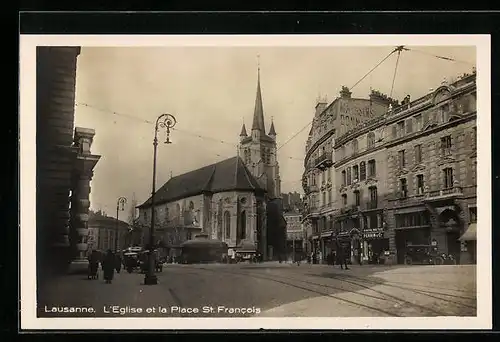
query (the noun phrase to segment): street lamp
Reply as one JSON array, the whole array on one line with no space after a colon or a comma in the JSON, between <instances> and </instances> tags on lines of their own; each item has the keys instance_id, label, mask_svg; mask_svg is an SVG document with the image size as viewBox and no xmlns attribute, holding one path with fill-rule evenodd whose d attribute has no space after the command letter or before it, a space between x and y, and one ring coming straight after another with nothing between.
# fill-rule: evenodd
<instances>
[{"instance_id":1,"label":"street lamp","mask_svg":"<svg viewBox=\"0 0 500 342\"><path fill-rule=\"evenodd\" d=\"M118 250L118 246L119 228L118 229L119 221L119 210L124 211L124 207L127 202L127 199L124 197L120 197L117 199L116 214L115 233L115 244L114 248L115 254Z\"/></svg>"},{"instance_id":2,"label":"street lamp","mask_svg":"<svg viewBox=\"0 0 500 342\"><path fill-rule=\"evenodd\" d=\"M156 170L157 147L158 143L158 138L157 138L159 127L166 129L166 138L165 143L170 145L170 129L174 127L176 123L176 120L174 116L170 114L162 114L157 118L155 126L153 146L154 150L153 157L152 191L151 196L151 221L149 239L149 266L146 273L144 281L144 285L155 285L158 283L157 278L154 272L155 271L154 246L154 235L155 213L155 198L154 198L156 190L155 188Z\"/></svg>"}]
</instances>

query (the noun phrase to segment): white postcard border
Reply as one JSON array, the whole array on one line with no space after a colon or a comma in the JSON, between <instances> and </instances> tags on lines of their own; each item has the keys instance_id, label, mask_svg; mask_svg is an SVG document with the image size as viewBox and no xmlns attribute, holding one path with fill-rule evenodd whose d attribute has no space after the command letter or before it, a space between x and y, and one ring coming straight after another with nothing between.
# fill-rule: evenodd
<instances>
[{"instance_id":1,"label":"white postcard border","mask_svg":"<svg viewBox=\"0 0 500 342\"><path fill-rule=\"evenodd\" d=\"M20 291L21 329L75 329L79 330L98 329L180 330L217 329L229 330L238 329L446 329L491 329L492 321L491 216L491 95L490 35L224 35L85 35L21 35L20 40L20 201ZM372 317L358 317L350 318L338 317L268 318L257 317L249 318L36 318L36 214L36 173L36 46L107 46L151 47L156 46L224 46L230 47L255 46L263 47L270 46L394 46L398 45L421 46L477 46L477 93L478 179L483 181L477 183L477 205L479 209L477 239L477 317L384 318Z\"/></svg>"}]
</instances>

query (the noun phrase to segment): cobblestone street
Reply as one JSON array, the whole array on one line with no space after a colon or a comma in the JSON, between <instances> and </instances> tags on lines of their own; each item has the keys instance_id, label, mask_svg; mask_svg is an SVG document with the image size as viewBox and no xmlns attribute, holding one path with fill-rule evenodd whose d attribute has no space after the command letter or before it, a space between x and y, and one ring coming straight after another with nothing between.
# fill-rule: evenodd
<instances>
[{"instance_id":1,"label":"cobblestone street","mask_svg":"<svg viewBox=\"0 0 500 342\"><path fill-rule=\"evenodd\" d=\"M255 316L278 317L357 317L390 316L394 317L425 316L476 316L476 266L413 266L407 267L365 266L351 266L350 271L323 265L265 263L259 264L215 265L167 265L159 275L158 286L142 286L144 275L137 273L122 272L116 275L112 284L105 284L101 276L99 280L89 280L84 276L68 276L53 280L39 290L38 311L40 317L114 316L159 317L232 317ZM57 313L47 312L61 307L72 308L92 308L92 313Z\"/></svg>"}]
</instances>

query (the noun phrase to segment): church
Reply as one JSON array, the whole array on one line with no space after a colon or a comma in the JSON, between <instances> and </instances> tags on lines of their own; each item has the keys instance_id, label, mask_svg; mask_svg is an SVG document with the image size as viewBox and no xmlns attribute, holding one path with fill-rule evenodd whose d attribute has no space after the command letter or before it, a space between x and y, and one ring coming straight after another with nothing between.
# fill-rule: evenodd
<instances>
[{"instance_id":1,"label":"church","mask_svg":"<svg viewBox=\"0 0 500 342\"><path fill-rule=\"evenodd\" d=\"M156 218L155 237L159 244L169 248L174 248L198 234L206 234L212 239L223 241L233 250L253 248L263 255L264 260L270 260L285 252L286 236L286 222L283 216L275 129L273 121L267 134L265 128L263 104L260 82L260 67L257 76L257 90L252 125L249 136L244 123L241 130L240 137L239 155L171 178L155 194L155 214ZM151 205L151 197L138 207L140 224L145 228L150 225ZM148 241L148 237L144 235L144 241ZM149 229L143 229L147 235Z\"/></svg>"}]
</instances>

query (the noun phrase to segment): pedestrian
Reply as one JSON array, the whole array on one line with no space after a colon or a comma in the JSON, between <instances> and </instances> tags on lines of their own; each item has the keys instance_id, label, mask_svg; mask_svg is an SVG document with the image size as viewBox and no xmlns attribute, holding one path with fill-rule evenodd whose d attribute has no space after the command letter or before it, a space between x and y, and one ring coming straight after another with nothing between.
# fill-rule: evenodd
<instances>
[{"instance_id":1,"label":"pedestrian","mask_svg":"<svg viewBox=\"0 0 500 342\"><path fill-rule=\"evenodd\" d=\"M344 248L338 238L336 240L336 249L337 263L340 264L341 269L344 269L344 265L346 270L350 269L347 266L347 260L345 254L346 254Z\"/></svg>"},{"instance_id":2,"label":"pedestrian","mask_svg":"<svg viewBox=\"0 0 500 342\"><path fill-rule=\"evenodd\" d=\"M99 260L97 251L93 250L89 256L89 273L88 278L91 279L96 279L98 278L98 274Z\"/></svg>"},{"instance_id":3,"label":"pedestrian","mask_svg":"<svg viewBox=\"0 0 500 342\"><path fill-rule=\"evenodd\" d=\"M117 273L119 274L121 270L122 265L122 261L121 257L119 253L116 254L116 258L115 262L116 264L115 268Z\"/></svg>"},{"instance_id":4,"label":"pedestrian","mask_svg":"<svg viewBox=\"0 0 500 342\"><path fill-rule=\"evenodd\" d=\"M109 249L106 254L102 263L102 267L104 272L104 279L107 284L111 284L112 281L114 276L114 273L116 265L116 260L115 256L111 250Z\"/></svg>"}]
</instances>

